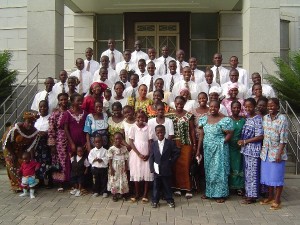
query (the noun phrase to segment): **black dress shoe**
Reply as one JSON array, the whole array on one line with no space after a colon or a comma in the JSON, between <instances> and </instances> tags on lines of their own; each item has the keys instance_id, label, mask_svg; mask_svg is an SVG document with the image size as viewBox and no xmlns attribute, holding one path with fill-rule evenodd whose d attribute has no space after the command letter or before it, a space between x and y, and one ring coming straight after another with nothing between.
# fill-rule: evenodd
<instances>
[{"instance_id":1,"label":"black dress shoe","mask_svg":"<svg viewBox=\"0 0 300 225\"><path fill-rule=\"evenodd\" d=\"M170 208L175 208L175 203L173 202L169 202L167 203Z\"/></svg>"}]
</instances>

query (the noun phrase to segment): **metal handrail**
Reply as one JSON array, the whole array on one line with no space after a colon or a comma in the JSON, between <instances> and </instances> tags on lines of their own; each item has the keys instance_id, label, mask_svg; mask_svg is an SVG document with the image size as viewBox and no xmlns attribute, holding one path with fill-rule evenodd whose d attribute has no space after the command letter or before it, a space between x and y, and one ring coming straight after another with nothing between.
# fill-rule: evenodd
<instances>
[{"instance_id":1,"label":"metal handrail","mask_svg":"<svg viewBox=\"0 0 300 225\"><path fill-rule=\"evenodd\" d=\"M0 109L3 109L2 116L1 114L0 120L3 120L3 123L0 129L0 134L3 134L4 132L6 122L14 118L12 122L12 124L16 123L19 119L20 115L21 116L27 107L28 110L29 105L28 103L32 101L34 97L30 96L33 92L37 94L39 81L38 82L39 68L39 62L22 81L16 86L12 92L1 105ZM22 85L26 87L22 90L20 92L13 100L8 107L7 105L6 107L7 102L12 99L11 98L19 89ZM16 104L18 104L12 112L8 113L8 111ZM24 103L25 101L26 103L25 107L21 108L20 107L22 103ZM28 85L33 84L34 82L34 84L29 90L27 89ZM17 101L20 100L21 95L23 99L19 102ZM32 79L30 77L33 75ZM26 93L25 91L26 88ZM9 115L8 117L6 116Z\"/></svg>"},{"instance_id":2,"label":"metal handrail","mask_svg":"<svg viewBox=\"0 0 300 225\"><path fill-rule=\"evenodd\" d=\"M295 170L296 176L298 173L300 161L300 152L299 154L300 148L300 121L297 116L296 114L290 105L287 101L283 101L284 103L280 102L280 109L285 113L291 127L288 128L289 137L288 142L288 148L291 149L293 154L294 154L296 162Z\"/></svg>"},{"instance_id":3,"label":"metal handrail","mask_svg":"<svg viewBox=\"0 0 300 225\"><path fill-rule=\"evenodd\" d=\"M261 66L261 76L262 82L264 79L264 74L270 74L264 65L263 62L260 62ZM266 73L264 73L265 70Z\"/></svg>"}]
</instances>

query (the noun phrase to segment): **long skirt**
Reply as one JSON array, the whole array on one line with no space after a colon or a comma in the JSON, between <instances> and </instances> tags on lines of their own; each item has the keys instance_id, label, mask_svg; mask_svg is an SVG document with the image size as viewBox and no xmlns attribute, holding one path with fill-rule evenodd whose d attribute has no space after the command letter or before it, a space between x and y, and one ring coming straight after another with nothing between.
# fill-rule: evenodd
<instances>
[{"instance_id":1,"label":"long skirt","mask_svg":"<svg viewBox=\"0 0 300 225\"><path fill-rule=\"evenodd\" d=\"M21 165L23 161L21 157L18 157L15 161L15 162L12 161L12 157L10 153L6 148L4 151L4 155L5 159L7 172L9 180L10 180L11 188L13 191L17 191L21 190L21 177L19 172ZM21 155L20 153L19 155Z\"/></svg>"},{"instance_id":2,"label":"long skirt","mask_svg":"<svg viewBox=\"0 0 300 225\"><path fill-rule=\"evenodd\" d=\"M38 179L42 179L49 178L51 170L51 152L49 147L47 144L47 136L42 136L44 137L40 137L39 141L38 141L36 149L34 159L35 157L36 161L40 163L41 165L39 169L36 173Z\"/></svg>"},{"instance_id":3,"label":"long skirt","mask_svg":"<svg viewBox=\"0 0 300 225\"><path fill-rule=\"evenodd\" d=\"M232 189L240 189L244 188L244 183L245 183L244 179L243 164L242 154L236 149L229 148L230 160L230 167L229 184L229 188Z\"/></svg>"},{"instance_id":4,"label":"long skirt","mask_svg":"<svg viewBox=\"0 0 300 225\"><path fill-rule=\"evenodd\" d=\"M260 158L256 158L251 156L244 155L244 164L245 184L245 196L251 198L256 198L259 196L260 180Z\"/></svg>"},{"instance_id":5,"label":"long skirt","mask_svg":"<svg viewBox=\"0 0 300 225\"><path fill-rule=\"evenodd\" d=\"M263 184L269 186L277 187L280 186L284 186L284 182L285 166L285 161L282 161L278 163L276 162L270 162L267 157L266 161L261 161L261 184Z\"/></svg>"},{"instance_id":6,"label":"long skirt","mask_svg":"<svg viewBox=\"0 0 300 225\"><path fill-rule=\"evenodd\" d=\"M180 155L175 164L173 168L173 183L172 187L178 189L182 190L191 191L192 189L192 183L190 173L190 169L192 161L192 146L190 145L181 145L180 141L176 139L176 144L181 150Z\"/></svg>"}]
</instances>

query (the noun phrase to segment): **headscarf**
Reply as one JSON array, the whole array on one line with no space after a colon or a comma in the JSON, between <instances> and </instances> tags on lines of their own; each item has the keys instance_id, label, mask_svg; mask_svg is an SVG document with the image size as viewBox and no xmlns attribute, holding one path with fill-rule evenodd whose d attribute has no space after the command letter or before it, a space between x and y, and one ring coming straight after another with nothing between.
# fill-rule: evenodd
<instances>
[{"instance_id":1,"label":"headscarf","mask_svg":"<svg viewBox=\"0 0 300 225\"><path fill-rule=\"evenodd\" d=\"M229 93L232 89L238 89L239 87L237 83L231 83L228 87L228 95Z\"/></svg>"},{"instance_id":2,"label":"headscarf","mask_svg":"<svg viewBox=\"0 0 300 225\"><path fill-rule=\"evenodd\" d=\"M109 87L104 83L100 82L93 82L90 87L89 91L89 95L93 94L92 93L92 89L97 85L99 85L101 90L101 94L102 93Z\"/></svg>"},{"instance_id":3,"label":"headscarf","mask_svg":"<svg viewBox=\"0 0 300 225\"><path fill-rule=\"evenodd\" d=\"M39 118L39 115L36 114L32 112L24 112L23 117L24 120L28 120L34 122Z\"/></svg>"},{"instance_id":4,"label":"headscarf","mask_svg":"<svg viewBox=\"0 0 300 225\"><path fill-rule=\"evenodd\" d=\"M209 90L209 94L213 93L217 93L219 96L222 92L222 88L215 86L211 87Z\"/></svg>"}]
</instances>

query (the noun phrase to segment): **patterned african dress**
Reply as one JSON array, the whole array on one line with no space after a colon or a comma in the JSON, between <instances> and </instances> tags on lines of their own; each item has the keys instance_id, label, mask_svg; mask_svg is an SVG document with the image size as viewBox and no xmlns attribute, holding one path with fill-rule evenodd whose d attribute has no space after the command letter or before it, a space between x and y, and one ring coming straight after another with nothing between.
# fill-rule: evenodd
<instances>
[{"instance_id":1,"label":"patterned african dress","mask_svg":"<svg viewBox=\"0 0 300 225\"><path fill-rule=\"evenodd\" d=\"M124 120L122 121L117 123L113 121L113 120L111 116L108 120L108 125L109 125L108 129L109 133L109 146L113 146L114 134L117 132L124 132L124 126L123 122Z\"/></svg>"},{"instance_id":2,"label":"patterned african dress","mask_svg":"<svg viewBox=\"0 0 300 225\"><path fill-rule=\"evenodd\" d=\"M148 120L149 120L156 117L157 115L157 111L152 108L152 105L148 105L150 106L147 106L147 110ZM168 114L170 110L170 107L165 103L164 102L165 108L165 114Z\"/></svg>"},{"instance_id":3,"label":"patterned african dress","mask_svg":"<svg viewBox=\"0 0 300 225\"><path fill-rule=\"evenodd\" d=\"M177 189L191 191L192 187L192 180L190 174L190 169L192 161L192 145L189 130L190 129L189 124L190 120L193 119L193 114L186 112L186 114L179 118L175 113L170 114L169 117L173 121L174 127L174 140L176 143L177 147L181 149L180 155L175 164L173 170L173 187Z\"/></svg>"},{"instance_id":4,"label":"patterned african dress","mask_svg":"<svg viewBox=\"0 0 300 225\"><path fill-rule=\"evenodd\" d=\"M233 135L230 141L229 142L230 165L229 187L231 189L240 189L244 188L244 180L243 165L242 154L240 153L241 147L236 143L241 139L241 135L243 127L245 123L245 119L243 118L238 119L240 120L234 120L233 118Z\"/></svg>"},{"instance_id":5,"label":"patterned african dress","mask_svg":"<svg viewBox=\"0 0 300 225\"><path fill-rule=\"evenodd\" d=\"M89 114L86 119L85 121L84 132L89 133L90 137L91 146L93 149L94 145L94 137L97 135L101 136L102 138L103 147L106 149L110 148L109 147L109 142L108 123L108 116L106 113L102 113L102 119L98 119L96 120L93 115L94 114Z\"/></svg>"},{"instance_id":6,"label":"patterned african dress","mask_svg":"<svg viewBox=\"0 0 300 225\"><path fill-rule=\"evenodd\" d=\"M29 134L25 134L26 130L23 126L23 122L18 124L14 124L16 125L9 131L3 144L5 161L6 161L6 165L9 181L10 179L11 189L15 191L22 189L20 187L21 183L20 168L23 161L22 159L22 155L25 151L29 152L35 147L37 140L37 135L38 131L34 128L27 133ZM11 160L13 159L12 153L15 155L15 161Z\"/></svg>"},{"instance_id":7,"label":"patterned african dress","mask_svg":"<svg viewBox=\"0 0 300 225\"><path fill-rule=\"evenodd\" d=\"M251 198L256 198L259 196L260 180L260 154L262 146L262 141L254 142L247 144L241 148L241 152L244 157L244 165L245 187L245 196ZM262 118L259 114L251 118L248 117L243 128L242 133L241 140L246 140L254 137L263 135L264 133L262 123Z\"/></svg>"},{"instance_id":8,"label":"patterned african dress","mask_svg":"<svg viewBox=\"0 0 300 225\"><path fill-rule=\"evenodd\" d=\"M150 99L146 98L146 99L142 101L138 98L137 98L134 105L130 104L129 103L133 102L131 101L132 102L128 101L128 104L134 107L134 110L137 111L140 109L141 109L145 112L147 113L147 108L148 106L153 104L153 101Z\"/></svg>"},{"instance_id":9,"label":"patterned african dress","mask_svg":"<svg viewBox=\"0 0 300 225\"><path fill-rule=\"evenodd\" d=\"M206 188L205 195L210 198L221 198L229 196L228 179L230 170L229 161L229 150L228 143L224 143L225 137L224 131L233 130L232 118L225 117L216 123L212 124L208 124L208 117L204 116L199 119L199 127L203 127L204 133L203 147L204 149L204 163L206 183Z\"/></svg>"},{"instance_id":10,"label":"patterned african dress","mask_svg":"<svg viewBox=\"0 0 300 225\"><path fill-rule=\"evenodd\" d=\"M110 173L110 169L108 175L108 184L107 188L109 192L110 190L112 194L124 194L129 192L129 188L128 183L126 171L126 161L128 160L129 156L127 148L124 145L120 148L113 146L108 149L107 153L107 157L108 159L112 159L112 166L115 171L115 175L113 177Z\"/></svg>"},{"instance_id":11,"label":"patterned african dress","mask_svg":"<svg viewBox=\"0 0 300 225\"><path fill-rule=\"evenodd\" d=\"M69 181L70 177L70 171L71 169L70 160L67 148L67 140L64 129L64 124L62 123L62 119L64 112L62 111L56 110L51 114L49 118L48 141L48 145L51 146L55 146L56 150L56 154L52 154L52 167L58 169L55 171L53 171L52 176L54 181L62 183L63 182Z\"/></svg>"}]
</instances>

